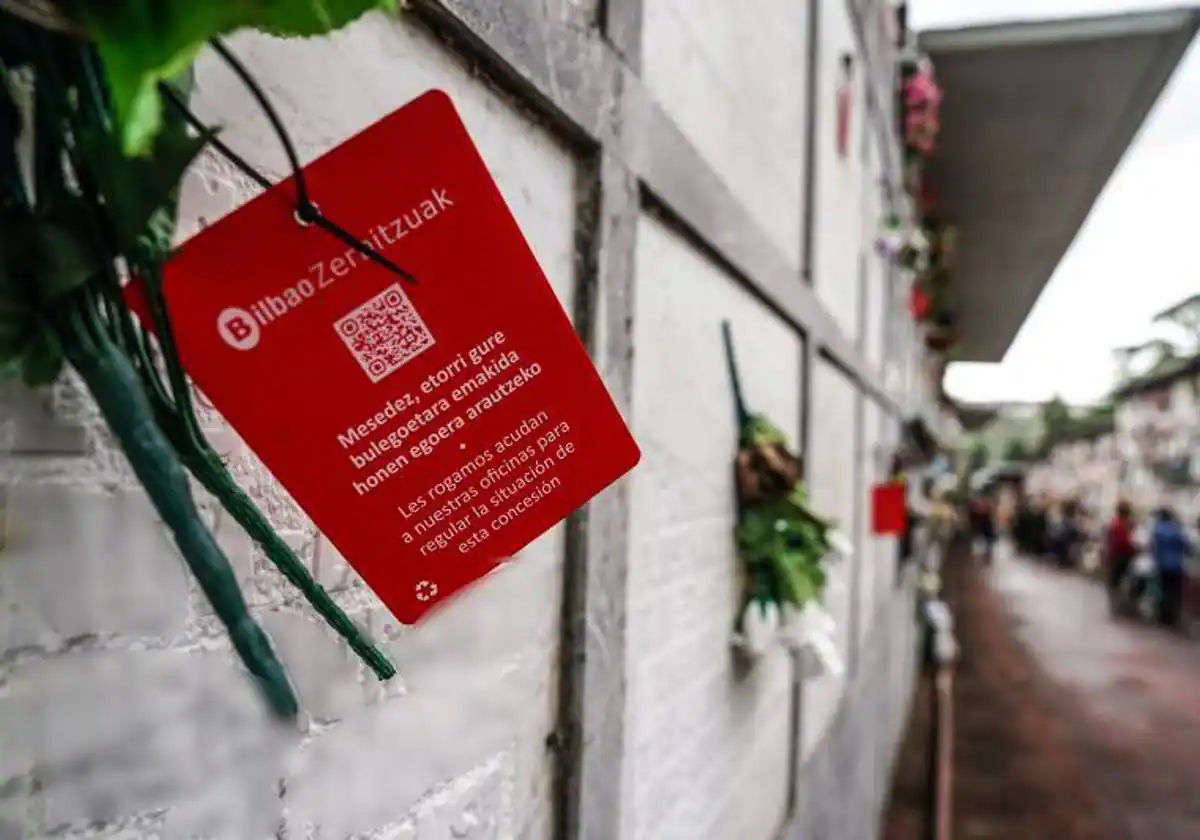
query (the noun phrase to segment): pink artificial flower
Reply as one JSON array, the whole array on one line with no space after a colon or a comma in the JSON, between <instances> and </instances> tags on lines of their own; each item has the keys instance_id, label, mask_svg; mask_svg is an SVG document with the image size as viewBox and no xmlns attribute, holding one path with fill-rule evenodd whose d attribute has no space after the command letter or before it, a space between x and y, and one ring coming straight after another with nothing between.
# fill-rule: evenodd
<instances>
[{"instance_id":1,"label":"pink artificial flower","mask_svg":"<svg viewBox=\"0 0 1200 840\"><path fill-rule=\"evenodd\" d=\"M940 106L942 95L940 90L924 90L910 88L906 90L905 99L906 110L911 112L916 111L936 111Z\"/></svg>"},{"instance_id":2,"label":"pink artificial flower","mask_svg":"<svg viewBox=\"0 0 1200 840\"><path fill-rule=\"evenodd\" d=\"M905 100L910 105L920 105L937 100L940 95L940 91L932 80L926 77L917 76L911 78L905 86Z\"/></svg>"}]
</instances>

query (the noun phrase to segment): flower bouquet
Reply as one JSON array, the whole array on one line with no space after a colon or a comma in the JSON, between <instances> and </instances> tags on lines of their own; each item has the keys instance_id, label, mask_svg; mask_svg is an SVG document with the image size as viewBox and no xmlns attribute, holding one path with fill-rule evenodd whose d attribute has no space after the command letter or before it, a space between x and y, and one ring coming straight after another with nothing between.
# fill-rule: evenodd
<instances>
[{"instance_id":1,"label":"flower bouquet","mask_svg":"<svg viewBox=\"0 0 1200 840\"><path fill-rule=\"evenodd\" d=\"M937 83L932 62L926 55L910 60L902 77L901 95L903 119L903 141L908 151L921 157L929 157L934 151L940 128L940 110L943 94Z\"/></svg>"},{"instance_id":2,"label":"flower bouquet","mask_svg":"<svg viewBox=\"0 0 1200 840\"><path fill-rule=\"evenodd\" d=\"M884 219L875 243L877 253L894 264L911 271L922 272L928 267L930 255L930 239L921 227L902 221L898 215L892 214Z\"/></svg>"},{"instance_id":3,"label":"flower bouquet","mask_svg":"<svg viewBox=\"0 0 1200 840\"><path fill-rule=\"evenodd\" d=\"M738 512L735 539L743 573L742 605L736 617L732 643L749 657L760 657L778 641L796 653L806 652L824 664L823 670L839 669L830 619L820 606L827 578L826 565L832 557L851 555L853 548L832 522L811 510L802 481L802 460L789 451L782 432L763 416L750 413L746 407L734 357L729 324L723 325L726 354L733 386L739 438L734 472Z\"/></svg>"}]
</instances>

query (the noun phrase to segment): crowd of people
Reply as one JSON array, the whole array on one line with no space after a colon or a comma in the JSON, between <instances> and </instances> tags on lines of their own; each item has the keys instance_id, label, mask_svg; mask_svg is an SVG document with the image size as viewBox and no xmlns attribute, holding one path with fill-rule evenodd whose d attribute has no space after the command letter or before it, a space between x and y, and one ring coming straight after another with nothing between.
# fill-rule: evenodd
<instances>
[{"instance_id":1,"label":"crowd of people","mask_svg":"<svg viewBox=\"0 0 1200 840\"><path fill-rule=\"evenodd\" d=\"M1014 540L1021 552L1029 556L1045 559L1063 568L1079 566L1085 552L1098 538L1095 516L1084 506L1073 499L1050 505L1034 497L1018 505L1012 532Z\"/></svg>"},{"instance_id":2,"label":"crowd of people","mask_svg":"<svg viewBox=\"0 0 1200 840\"><path fill-rule=\"evenodd\" d=\"M1130 505L1121 503L1105 532L1105 552L1107 581L1110 592L1118 593L1128 584L1132 590L1130 594L1136 599L1147 582L1152 579L1157 588L1156 596L1158 620L1166 626L1177 627L1182 620L1188 572L1187 560L1196 556L1196 544L1172 509L1166 506L1157 510L1144 538L1138 539L1138 524ZM1146 556L1153 562L1152 577L1135 573L1138 557Z\"/></svg>"},{"instance_id":3,"label":"crowd of people","mask_svg":"<svg viewBox=\"0 0 1200 840\"><path fill-rule=\"evenodd\" d=\"M1198 558L1198 545L1173 509L1162 506L1143 522L1128 503L1121 502L1106 523L1077 501L1050 503L1038 498L1022 498L1007 511L991 497L983 494L968 501L966 521L976 555L990 563L1001 534L1010 537L1015 548L1024 556L1065 568L1096 566L1101 569L1114 603L1137 603L1152 585L1152 602L1159 621L1165 626L1178 627L1182 620L1187 587L1189 558Z\"/></svg>"}]
</instances>

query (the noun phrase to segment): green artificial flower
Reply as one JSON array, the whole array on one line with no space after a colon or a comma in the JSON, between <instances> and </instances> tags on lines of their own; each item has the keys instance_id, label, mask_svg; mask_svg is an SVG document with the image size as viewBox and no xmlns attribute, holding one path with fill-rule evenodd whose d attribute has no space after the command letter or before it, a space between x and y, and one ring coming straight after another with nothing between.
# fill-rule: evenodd
<instances>
[{"instance_id":1,"label":"green artificial flower","mask_svg":"<svg viewBox=\"0 0 1200 840\"><path fill-rule=\"evenodd\" d=\"M752 445L785 445L786 439L782 432L765 417L761 415L751 415L749 423L749 440Z\"/></svg>"},{"instance_id":2,"label":"green artificial flower","mask_svg":"<svg viewBox=\"0 0 1200 840\"><path fill-rule=\"evenodd\" d=\"M823 594L827 578L824 564L834 547L830 537L835 533L833 524L815 515L808 506L803 486L799 485L784 499L753 506L744 512L735 531L739 554L751 571L757 590L770 590L772 595L782 603L800 606L820 598ZM773 582L768 586L759 582L760 575L766 573Z\"/></svg>"},{"instance_id":3,"label":"green artificial flower","mask_svg":"<svg viewBox=\"0 0 1200 840\"><path fill-rule=\"evenodd\" d=\"M44 323L44 312L104 270L111 257L97 251L95 209L83 195L64 189L43 192L33 213L9 205L0 211L0 229L7 233L0 240L0 382L17 378L32 387L52 384L64 368L64 357L54 332ZM179 181L209 137L191 137L181 116L168 115L147 156L133 159L123 155L114 135L97 132L81 135L78 149L87 162L122 254L164 260L171 246Z\"/></svg>"},{"instance_id":4,"label":"green artificial flower","mask_svg":"<svg viewBox=\"0 0 1200 840\"><path fill-rule=\"evenodd\" d=\"M324 34L340 28L372 10L395 12L397 0L59 0L70 18L79 25L96 45L113 99L125 155L138 156L148 154L163 123L158 84L185 71L210 39L248 26L281 37L306 37Z\"/></svg>"}]
</instances>

